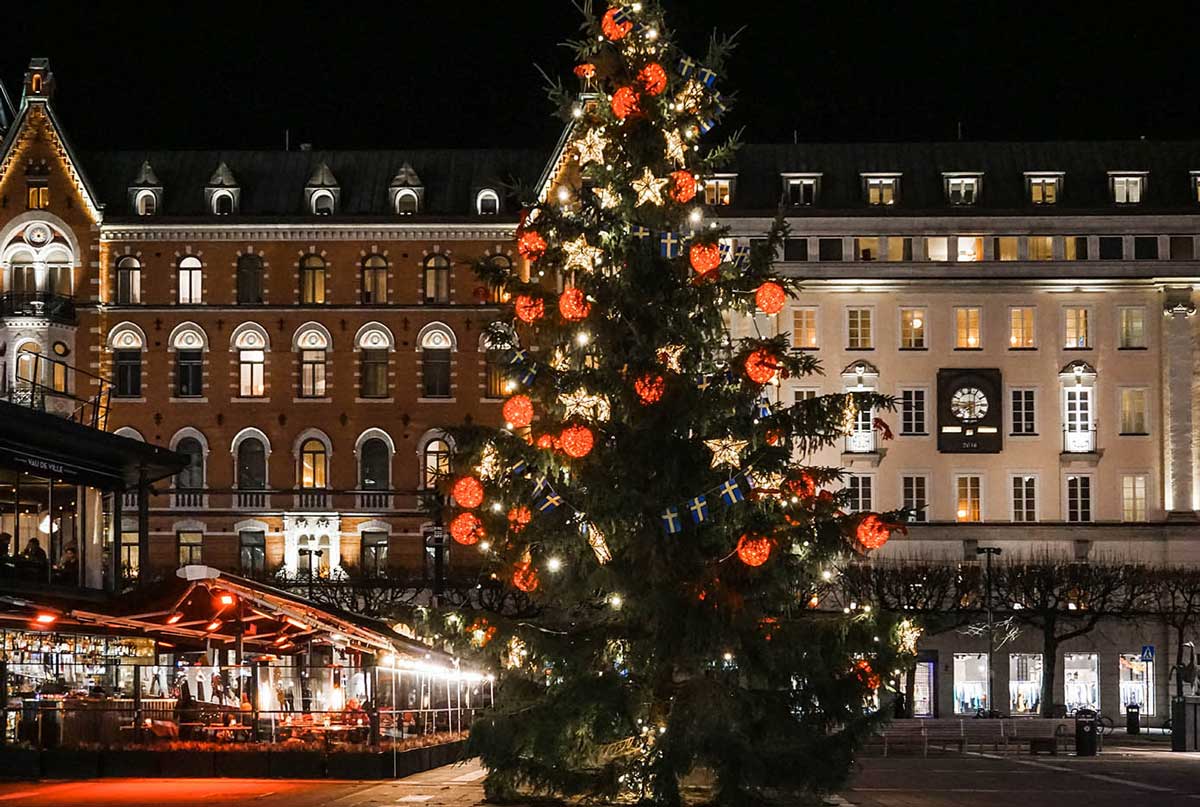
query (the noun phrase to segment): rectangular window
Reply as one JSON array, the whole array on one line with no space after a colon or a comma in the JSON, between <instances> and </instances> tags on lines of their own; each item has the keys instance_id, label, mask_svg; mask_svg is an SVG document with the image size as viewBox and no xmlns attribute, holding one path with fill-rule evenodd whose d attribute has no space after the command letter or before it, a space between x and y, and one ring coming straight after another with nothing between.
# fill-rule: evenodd
<instances>
[{"instance_id":1,"label":"rectangular window","mask_svg":"<svg viewBox=\"0 0 1200 807\"><path fill-rule=\"evenodd\" d=\"M897 177L866 177L865 182L867 203L872 206L892 206L896 200L899 180Z\"/></svg>"},{"instance_id":2,"label":"rectangular window","mask_svg":"<svg viewBox=\"0 0 1200 807\"><path fill-rule=\"evenodd\" d=\"M937 262L947 261L949 258L949 241L948 237L940 236L942 237L930 237L926 238L926 260Z\"/></svg>"},{"instance_id":3,"label":"rectangular window","mask_svg":"<svg viewBox=\"0 0 1200 807\"><path fill-rule=\"evenodd\" d=\"M956 520L960 522L979 522L981 518L981 478L976 475L960 475L955 478L956 490Z\"/></svg>"},{"instance_id":4,"label":"rectangular window","mask_svg":"<svg viewBox=\"0 0 1200 807\"><path fill-rule=\"evenodd\" d=\"M1009 314L1010 335L1009 339L1010 349L1032 349L1036 347L1035 335L1036 310L1032 307L1010 307Z\"/></svg>"},{"instance_id":5,"label":"rectangular window","mask_svg":"<svg viewBox=\"0 0 1200 807\"><path fill-rule=\"evenodd\" d=\"M388 363L388 351L384 349L362 349L360 373L361 398L386 398L389 392L387 375Z\"/></svg>"},{"instance_id":6,"label":"rectangular window","mask_svg":"<svg viewBox=\"0 0 1200 807\"><path fill-rule=\"evenodd\" d=\"M820 238L818 241L818 258L820 261L833 262L838 262L843 260L843 240L840 238Z\"/></svg>"},{"instance_id":7,"label":"rectangular window","mask_svg":"<svg viewBox=\"0 0 1200 807\"><path fill-rule=\"evenodd\" d=\"M729 178L710 177L703 179L705 199L705 204L711 206L726 206L731 204L733 180Z\"/></svg>"},{"instance_id":8,"label":"rectangular window","mask_svg":"<svg viewBox=\"0 0 1200 807\"><path fill-rule=\"evenodd\" d=\"M300 397L313 398L323 398L326 393L326 355L324 350L302 350L301 355L301 374Z\"/></svg>"},{"instance_id":9,"label":"rectangular window","mask_svg":"<svg viewBox=\"0 0 1200 807\"><path fill-rule=\"evenodd\" d=\"M913 241L912 237L890 236L887 239L887 260L890 262L905 262L913 260Z\"/></svg>"},{"instance_id":10,"label":"rectangular window","mask_svg":"<svg viewBox=\"0 0 1200 807\"><path fill-rule=\"evenodd\" d=\"M178 397L197 397L202 395L203 357L203 352L199 350L178 350L176 356L176 392Z\"/></svg>"},{"instance_id":11,"label":"rectangular window","mask_svg":"<svg viewBox=\"0 0 1200 807\"><path fill-rule=\"evenodd\" d=\"M451 354L450 349L423 349L422 354L422 397L429 398L448 398L451 394L450 374Z\"/></svg>"},{"instance_id":12,"label":"rectangular window","mask_svg":"<svg viewBox=\"0 0 1200 807\"><path fill-rule=\"evenodd\" d=\"M181 531L177 533L178 566L197 565L202 565L202 549L203 533L196 531Z\"/></svg>"},{"instance_id":13,"label":"rectangular window","mask_svg":"<svg viewBox=\"0 0 1200 807\"><path fill-rule=\"evenodd\" d=\"M1099 248L1099 260L1122 260L1124 257L1124 240L1122 236L1100 236L1098 240Z\"/></svg>"},{"instance_id":14,"label":"rectangular window","mask_svg":"<svg viewBox=\"0 0 1200 807\"><path fill-rule=\"evenodd\" d=\"M1035 715L1039 714L1041 703L1043 675L1043 658L1041 654L1015 654L1010 654L1009 690L1010 702L1010 714Z\"/></svg>"},{"instance_id":15,"label":"rectangular window","mask_svg":"<svg viewBox=\"0 0 1200 807\"><path fill-rule=\"evenodd\" d=\"M1035 476L1021 475L1015 475L1011 477L1012 499L1012 521L1017 522L1037 522L1036 481Z\"/></svg>"},{"instance_id":16,"label":"rectangular window","mask_svg":"<svg viewBox=\"0 0 1200 807\"><path fill-rule=\"evenodd\" d=\"M1134 351L1146 347L1146 309L1138 304L1130 306L1121 306L1117 311L1117 348L1123 351Z\"/></svg>"},{"instance_id":17,"label":"rectangular window","mask_svg":"<svg viewBox=\"0 0 1200 807\"><path fill-rule=\"evenodd\" d=\"M880 259L880 237L856 237L854 240L854 252L856 260L865 261L872 261Z\"/></svg>"},{"instance_id":18,"label":"rectangular window","mask_svg":"<svg viewBox=\"0 0 1200 807\"><path fill-rule=\"evenodd\" d=\"M1148 478L1145 474L1126 474L1121 476L1122 494L1122 520L1126 522L1143 522L1147 520L1147 500Z\"/></svg>"},{"instance_id":19,"label":"rectangular window","mask_svg":"<svg viewBox=\"0 0 1200 807\"><path fill-rule=\"evenodd\" d=\"M1144 176L1113 176L1112 181L1112 193L1114 204L1138 204L1142 201L1144 182Z\"/></svg>"},{"instance_id":20,"label":"rectangular window","mask_svg":"<svg viewBox=\"0 0 1200 807\"><path fill-rule=\"evenodd\" d=\"M360 569L363 575L371 577L380 577L386 575L388 563L388 534L380 531L365 531L362 536Z\"/></svg>"},{"instance_id":21,"label":"rectangular window","mask_svg":"<svg viewBox=\"0 0 1200 807\"><path fill-rule=\"evenodd\" d=\"M981 349L982 345L980 328L981 320L981 309L977 307L957 307L955 311L955 326L956 330L955 349L975 350Z\"/></svg>"},{"instance_id":22,"label":"rectangular window","mask_svg":"<svg viewBox=\"0 0 1200 807\"><path fill-rule=\"evenodd\" d=\"M993 249L994 259L1000 261L1015 261L1019 259L1019 241L1018 237L1012 236L998 236L993 239Z\"/></svg>"},{"instance_id":23,"label":"rectangular window","mask_svg":"<svg viewBox=\"0 0 1200 807\"><path fill-rule=\"evenodd\" d=\"M984 238L975 236L967 236L959 235L956 240L957 247L956 262L975 262L982 261L984 257Z\"/></svg>"},{"instance_id":24,"label":"rectangular window","mask_svg":"<svg viewBox=\"0 0 1200 807\"><path fill-rule=\"evenodd\" d=\"M1090 476L1084 475L1069 475L1067 479L1067 522L1090 522L1092 518L1091 496L1092 480Z\"/></svg>"},{"instance_id":25,"label":"rectangular window","mask_svg":"<svg viewBox=\"0 0 1200 807\"><path fill-rule=\"evenodd\" d=\"M139 397L141 393L142 354L140 350L119 350L114 352L114 363L116 371L116 386L115 395L122 397Z\"/></svg>"},{"instance_id":26,"label":"rectangular window","mask_svg":"<svg viewBox=\"0 0 1200 807\"><path fill-rule=\"evenodd\" d=\"M1149 716L1154 714L1155 693L1154 684L1154 661L1143 661L1140 654L1122 654L1119 658L1119 688L1122 712L1129 706L1139 706L1141 715Z\"/></svg>"},{"instance_id":27,"label":"rectangular window","mask_svg":"<svg viewBox=\"0 0 1200 807\"><path fill-rule=\"evenodd\" d=\"M788 178L787 183L788 203L793 206L811 206L817 203L817 195L818 181L816 177L808 177L804 178Z\"/></svg>"},{"instance_id":28,"label":"rectangular window","mask_svg":"<svg viewBox=\"0 0 1200 807\"><path fill-rule=\"evenodd\" d=\"M1180 261L1190 261L1195 259L1195 241L1193 236L1170 236L1169 241L1169 256L1171 260Z\"/></svg>"},{"instance_id":29,"label":"rectangular window","mask_svg":"<svg viewBox=\"0 0 1200 807\"><path fill-rule=\"evenodd\" d=\"M1100 711L1098 655L1093 653L1065 653L1064 658L1064 694L1067 713L1072 716L1080 709Z\"/></svg>"},{"instance_id":30,"label":"rectangular window","mask_svg":"<svg viewBox=\"0 0 1200 807\"><path fill-rule=\"evenodd\" d=\"M814 350L818 348L817 309L812 307L795 309L793 317L793 346L798 349L805 350Z\"/></svg>"},{"instance_id":31,"label":"rectangular window","mask_svg":"<svg viewBox=\"0 0 1200 807\"><path fill-rule=\"evenodd\" d=\"M49 208L49 189L45 182L29 182L27 185L27 207L31 210L37 210Z\"/></svg>"},{"instance_id":32,"label":"rectangular window","mask_svg":"<svg viewBox=\"0 0 1200 807\"><path fill-rule=\"evenodd\" d=\"M955 653L953 659L953 672L954 714L973 715L980 711L992 708L986 699L989 687L988 658L987 653Z\"/></svg>"},{"instance_id":33,"label":"rectangular window","mask_svg":"<svg viewBox=\"0 0 1200 807\"><path fill-rule=\"evenodd\" d=\"M120 572L122 584L127 585L135 581L139 574L140 547L137 533L122 532L120 536Z\"/></svg>"},{"instance_id":34,"label":"rectangular window","mask_svg":"<svg viewBox=\"0 0 1200 807\"><path fill-rule=\"evenodd\" d=\"M904 475L902 479L902 508L912 511L908 520L915 522L925 522L929 520L927 491L928 487L928 478L923 475Z\"/></svg>"},{"instance_id":35,"label":"rectangular window","mask_svg":"<svg viewBox=\"0 0 1200 807\"><path fill-rule=\"evenodd\" d=\"M849 475L847 482L848 497L847 506L849 510L858 512L869 511L873 510L873 476L856 475Z\"/></svg>"},{"instance_id":36,"label":"rectangular window","mask_svg":"<svg viewBox=\"0 0 1200 807\"><path fill-rule=\"evenodd\" d=\"M947 177L947 197L950 205L973 205L976 200L979 183L979 177Z\"/></svg>"},{"instance_id":37,"label":"rectangular window","mask_svg":"<svg viewBox=\"0 0 1200 807\"><path fill-rule=\"evenodd\" d=\"M1120 434L1125 435L1144 435L1149 433L1148 424L1148 390L1144 388L1121 388L1120 393Z\"/></svg>"},{"instance_id":38,"label":"rectangular window","mask_svg":"<svg viewBox=\"0 0 1200 807\"><path fill-rule=\"evenodd\" d=\"M66 297L73 296L73 275L71 266L49 266L47 269L46 290L54 294Z\"/></svg>"},{"instance_id":39,"label":"rectangular window","mask_svg":"<svg viewBox=\"0 0 1200 807\"><path fill-rule=\"evenodd\" d=\"M326 302L325 277L325 268L321 267L301 267L301 304L322 304Z\"/></svg>"},{"instance_id":40,"label":"rectangular window","mask_svg":"<svg viewBox=\"0 0 1200 807\"><path fill-rule=\"evenodd\" d=\"M1048 261L1053 260L1053 236L1027 236L1028 261Z\"/></svg>"},{"instance_id":41,"label":"rectangular window","mask_svg":"<svg viewBox=\"0 0 1200 807\"><path fill-rule=\"evenodd\" d=\"M816 399L819 395L819 390L816 388L797 388L794 392L794 400L796 403Z\"/></svg>"},{"instance_id":42,"label":"rectangular window","mask_svg":"<svg viewBox=\"0 0 1200 807\"><path fill-rule=\"evenodd\" d=\"M784 261L802 262L808 260L808 239L802 237L798 238L787 238L784 242Z\"/></svg>"},{"instance_id":43,"label":"rectangular window","mask_svg":"<svg viewBox=\"0 0 1200 807\"><path fill-rule=\"evenodd\" d=\"M1134 260L1157 260L1159 256L1159 241L1157 236L1136 236L1134 239Z\"/></svg>"},{"instance_id":44,"label":"rectangular window","mask_svg":"<svg viewBox=\"0 0 1200 807\"><path fill-rule=\"evenodd\" d=\"M364 266L362 272L362 303L367 304L383 304L387 302L387 275L388 269L386 265L378 265L371 264Z\"/></svg>"},{"instance_id":45,"label":"rectangular window","mask_svg":"<svg viewBox=\"0 0 1200 807\"><path fill-rule=\"evenodd\" d=\"M1037 435L1035 404L1035 389L1013 389L1011 393L1012 409L1011 435Z\"/></svg>"},{"instance_id":46,"label":"rectangular window","mask_svg":"<svg viewBox=\"0 0 1200 807\"><path fill-rule=\"evenodd\" d=\"M1089 256L1088 247L1088 240L1086 236L1068 236L1064 238L1064 256L1066 261L1082 261L1087 260Z\"/></svg>"},{"instance_id":47,"label":"rectangular window","mask_svg":"<svg viewBox=\"0 0 1200 807\"><path fill-rule=\"evenodd\" d=\"M927 347L925 335L926 325L926 311L922 308L902 308L900 311L901 331L900 348L908 350L922 350Z\"/></svg>"},{"instance_id":48,"label":"rectangular window","mask_svg":"<svg viewBox=\"0 0 1200 807\"><path fill-rule=\"evenodd\" d=\"M484 397L490 399L499 399L505 396L506 377L503 351L492 349L485 351L485 362Z\"/></svg>"},{"instance_id":49,"label":"rectangular window","mask_svg":"<svg viewBox=\"0 0 1200 807\"><path fill-rule=\"evenodd\" d=\"M1060 189L1060 178L1056 176L1046 177L1028 176L1030 199L1031 203L1037 205L1052 205L1057 203Z\"/></svg>"},{"instance_id":50,"label":"rectangular window","mask_svg":"<svg viewBox=\"0 0 1200 807\"><path fill-rule=\"evenodd\" d=\"M1063 308L1064 324L1064 338L1063 345L1065 349L1086 349L1091 347L1089 321L1089 308L1080 306L1069 306Z\"/></svg>"},{"instance_id":51,"label":"rectangular window","mask_svg":"<svg viewBox=\"0 0 1200 807\"><path fill-rule=\"evenodd\" d=\"M181 266L178 271L178 304L200 304L202 300L202 269L197 266Z\"/></svg>"},{"instance_id":52,"label":"rectangular window","mask_svg":"<svg viewBox=\"0 0 1200 807\"><path fill-rule=\"evenodd\" d=\"M265 380L264 376L265 362L265 354L263 350L241 349L239 353L239 397L263 397L265 393Z\"/></svg>"},{"instance_id":53,"label":"rectangular window","mask_svg":"<svg viewBox=\"0 0 1200 807\"><path fill-rule=\"evenodd\" d=\"M265 532L256 530L244 530L239 532L240 560L240 569L243 576L254 578L262 578L265 574Z\"/></svg>"},{"instance_id":54,"label":"rectangular window","mask_svg":"<svg viewBox=\"0 0 1200 807\"><path fill-rule=\"evenodd\" d=\"M922 435L927 434L926 417L926 393L924 389L904 389L901 393L901 435Z\"/></svg>"},{"instance_id":55,"label":"rectangular window","mask_svg":"<svg viewBox=\"0 0 1200 807\"><path fill-rule=\"evenodd\" d=\"M847 312L848 340L848 349L873 349L872 309L866 308L849 308Z\"/></svg>"}]
</instances>

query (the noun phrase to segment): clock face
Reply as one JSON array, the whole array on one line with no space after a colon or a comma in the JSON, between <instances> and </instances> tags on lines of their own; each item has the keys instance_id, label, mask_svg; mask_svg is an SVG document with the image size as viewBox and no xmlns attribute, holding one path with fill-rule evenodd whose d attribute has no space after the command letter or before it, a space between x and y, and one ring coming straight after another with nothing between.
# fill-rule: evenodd
<instances>
[{"instance_id":1,"label":"clock face","mask_svg":"<svg viewBox=\"0 0 1200 807\"><path fill-rule=\"evenodd\" d=\"M988 400L984 392L975 387L964 386L954 392L950 401L950 408L954 416L964 422L973 422L982 419L988 410Z\"/></svg>"}]
</instances>

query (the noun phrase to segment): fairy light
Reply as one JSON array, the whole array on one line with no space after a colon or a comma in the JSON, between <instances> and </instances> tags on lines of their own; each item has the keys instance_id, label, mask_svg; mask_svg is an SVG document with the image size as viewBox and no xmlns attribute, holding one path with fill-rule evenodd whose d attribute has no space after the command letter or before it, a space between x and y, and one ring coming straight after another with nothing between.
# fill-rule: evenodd
<instances>
[{"instance_id":1,"label":"fairy light","mask_svg":"<svg viewBox=\"0 0 1200 807\"><path fill-rule=\"evenodd\" d=\"M487 552L490 548L490 541L484 540L479 542L478 547L481 552Z\"/></svg>"},{"instance_id":2,"label":"fairy light","mask_svg":"<svg viewBox=\"0 0 1200 807\"><path fill-rule=\"evenodd\" d=\"M609 603L611 607L617 610L621 609L623 605L623 599L619 593L613 593L609 598Z\"/></svg>"},{"instance_id":3,"label":"fairy light","mask_svg":"<svg viewBox=\"0 0 1200 807\"><path fill-rule=\"evenodd\" d=\"M555 573L559 572L562 568L562 562L560 558L556 557L551 557L547 559L546 566L548 572Z\"/></svg>"},{"instance_id":4,"label":"fairy light","mask_svg":"<svg viewBox=\"0 0 1200 807\"><path fill-rule=\"evenodd\" d=\"M582 331L577 334L575 339L576 343L580 346L587 346L590 342L590 334Z\"/></svg>"}]
</instances>

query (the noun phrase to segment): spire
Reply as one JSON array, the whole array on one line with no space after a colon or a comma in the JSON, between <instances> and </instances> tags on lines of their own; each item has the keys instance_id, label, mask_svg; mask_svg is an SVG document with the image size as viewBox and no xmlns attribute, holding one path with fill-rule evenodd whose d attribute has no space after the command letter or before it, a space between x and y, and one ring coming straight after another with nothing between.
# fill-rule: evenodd
<instances>
[{"instance_id":1,"label":"spire","mask_svg":"<svg viewBox=\"0 0 1200 807\"><path fill-rule=\"evenodd\" d=\"M31 100L46 101L52 99L54 88L54 79L49 67L49 62L47 58L38 57L31 59L24 77L22 95L22 107Z\"/></svg>"}]
</instances>

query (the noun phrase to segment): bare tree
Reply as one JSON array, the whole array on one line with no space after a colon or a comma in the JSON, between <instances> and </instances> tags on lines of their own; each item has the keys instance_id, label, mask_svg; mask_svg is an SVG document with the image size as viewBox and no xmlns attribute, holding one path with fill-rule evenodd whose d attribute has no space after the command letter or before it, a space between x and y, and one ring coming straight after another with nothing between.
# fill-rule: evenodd
<instances>
[{"instance_id":1,"label":"bare tree","mask_svg":"<svg viewBox=\"0 0 1200 807\"><path fill-rule=\"evenodd\" d=\"M1152 570L1148 575L1151 594L1145 599L1150 609L1175 634L1176 656L1174 668L1177 697L1183 697L1183 683L1194 681L1196 676L1194 660L1189 664L1184 664L1184 649L1188 634L1194 631L1200 621L1200 568L1174 566Z\"/></svg>"}]
</instances>

